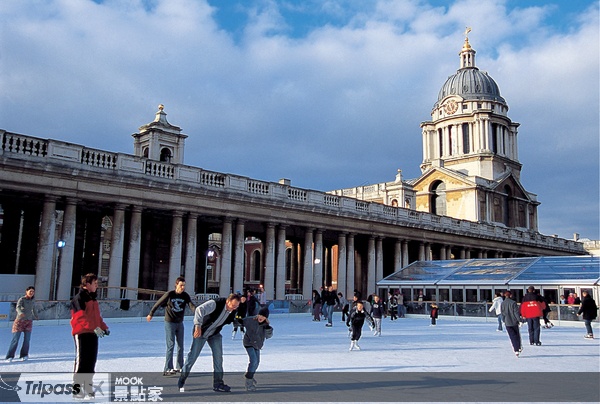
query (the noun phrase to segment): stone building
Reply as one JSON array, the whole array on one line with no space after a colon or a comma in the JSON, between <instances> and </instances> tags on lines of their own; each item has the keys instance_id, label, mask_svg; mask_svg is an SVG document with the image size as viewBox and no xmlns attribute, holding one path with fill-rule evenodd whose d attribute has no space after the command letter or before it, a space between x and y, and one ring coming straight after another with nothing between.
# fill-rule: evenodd
<instances>
[{"instance_id":1,"label":"stone building","mask_svg":"<svg viewBox=\"0 0 600 404\"><path fill-rule=\"evenodd\" d=\"M521 164L518 159L517 131L519 124L511 121L507 114L509 108L493 78L476 67L474 51L467 36L459 54L460 66L457 72L449 77L441 88L431 113L431 121L422 122L423 158L420 177L409 180L403 179L399 169L395 181L355 188L332 191L332 194L349 196L368 201L373 201L393 206L401 206L438 215L530 231L538 231L537 214L538 201L536 195L526 191L520 181Z\"/></svg>"},{"instance_id":2,"label":"stone building","mask_svg":"<svg viewBox=\"0 0 600 404\"><path fill-rule=\"evenodd\" d=\"M184 162L185 135L180 128L168 122L162 104L151 122L134 134L134 154L93 149L86 146L0 130L0 300L5 300L34 283L38 300L68 300L73 293L83 273L99 273L107 298L148 298L153 292L171 289L177 277L184 274L189 291L228 293L263 284L267 299L284 299L287 294L300 294L308 298L312 290L328 284L350 296L356 288L366 296L376 291L376 281L418 260L441 259L495 258L586 254L580 242L542 235L537 232L536 199L519 184L520 164L517 159L516 127L506 115L508 108L492 79L475 67L474 52L466 40L461 55L461 68L444 86L432 114L432 121L423 123L424 155L421 178L405 181L399 171L395 182L331 193L293 187L287 179L274 183L187 166Z\"/></svg>"}]
</instances>

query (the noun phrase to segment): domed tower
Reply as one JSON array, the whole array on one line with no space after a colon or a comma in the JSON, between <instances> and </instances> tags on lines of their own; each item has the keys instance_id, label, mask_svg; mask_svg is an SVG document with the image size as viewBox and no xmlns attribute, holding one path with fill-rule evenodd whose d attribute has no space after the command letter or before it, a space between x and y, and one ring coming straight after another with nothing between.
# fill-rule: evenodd
<instances>
[{"instance_id":1,"label":"domed tower","mask_svg":"<svg viewBox=\"0 0 600 404\"><path fill-rule=\"evenodd\" d=\"M432 121L421 122L423 145L422 176L413 182L418 210L469 220L499 223L507 226L537 230L537 205L536 196L524 190L520 182L521 164L518 159L517 134L518 123L512 122L508 116L508 106L493 78L477 68L475 61L476 52L471 46L467 35L471 29L466 29L463 47L459 53L460 67L456 73L448 78L441 88L431 113Z\"/></svg>"},{"instance_id":2,"label":"domed tower","mask_svg":"<svg viewBox=\"0 0 600 404\"><path fill-rule=\"evenodd\" d=\"M463 47L459 54L460 58L460 67L456 73L448 78L439 91L438 98L431 112L432 120L421 123L423 139L423 158L421 169L423 173L432 166L442 166L470 175L475 175L494 181L509 170L519 179L521 166L518 160L517 135L518 123L513 123L507 115L508 106L493 78L476 67L475 60L476 51L472 48L466 35Z\"/></svg>"}]
</instances>

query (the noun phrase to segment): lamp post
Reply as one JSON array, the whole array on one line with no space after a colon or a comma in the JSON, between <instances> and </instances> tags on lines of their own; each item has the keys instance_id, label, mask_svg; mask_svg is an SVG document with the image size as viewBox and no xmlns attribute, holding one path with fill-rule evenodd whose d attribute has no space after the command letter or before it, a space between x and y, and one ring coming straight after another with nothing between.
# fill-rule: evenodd
<instances>
[{"instance_id":1,"label":"lamp post","mask_svg":"<svg viewBox=\"0 0 600 404\"><path fill-rule=\"evenodd\" d=\"M66 243L64 240L58 240L56 244L57 250L55 265L54 277L53 282L53 287L52 291L53 295L52 297L56 300L57 294L57 289L60 271L60 256L61 250L65 247Z\"/></svg>"},{"instance_id":2,"label":"lamp post","mask_svg":"<svg viewBox=\"0 0 600 404\"><path fill-rule=\"evenodd\" d=\"M204 287L203 292L206 296L207 292L207 287L208 271L209 267L208 266L208 262L209 258L213 259L215 252L211 249L209 249L206 254L205 259L205 263L204 282Z\"/></svg>"}]
</instances>

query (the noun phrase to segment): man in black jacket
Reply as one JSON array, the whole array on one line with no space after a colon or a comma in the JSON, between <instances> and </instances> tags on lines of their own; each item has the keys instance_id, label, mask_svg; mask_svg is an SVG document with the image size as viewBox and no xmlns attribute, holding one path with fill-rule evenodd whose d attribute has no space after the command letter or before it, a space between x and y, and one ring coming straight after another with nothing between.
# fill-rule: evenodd
<instances>
[{"instance_id":1,"label":"man in black jacket","mask_svg":"<svg viewBox=\"0 0 600 404\"><path fill-rule=\"evenodd\" d=\"M585 323L587 333L583 338L589 339L593 339L593 331L591 323L597 316L598 308L593 298L589 295L589 291L582 291L583 300L579 309L577 315L582 315Z\"/></svg>"},{"instance_id":2,"label":"man in black jacket","mask_svg":"<svg viewBox=\"0 0 600 404\"><path fill-rule=\"evenodd\" d=\"M188 305L193 312L195 308L188 293L185 292L185 279L179 276L176 280L175 289L166 293L155 303L147 317L147 321L150 322L156 310L160 307L165 307L165 317L166 355L165 363L163 371L164 376L172 375L181 370L183 363L184 335L184 318L186 305ZM173 355L175 340L177 343L177 368L173 367Z\"/></svg>"},{"instance_id":3,"label":"man in black jacket","mask_svg":"<svg viewBox=\"0 0 600 404\"><path fill-rule=\"evenodd\" d=\"M184 385L187 378L205 343L208 343L212 351L213 365L213 391L228 392L232 389L223 382L223 355L221 330L224 325L232 323L234 319L240 303L240 297L236 294L230 294L227 299L223 298L213 299L208 301L197 307L195 311L193 340L191 348L181 372L178 382L179 391L184 392Z\"/></svg>"}]
</instances>

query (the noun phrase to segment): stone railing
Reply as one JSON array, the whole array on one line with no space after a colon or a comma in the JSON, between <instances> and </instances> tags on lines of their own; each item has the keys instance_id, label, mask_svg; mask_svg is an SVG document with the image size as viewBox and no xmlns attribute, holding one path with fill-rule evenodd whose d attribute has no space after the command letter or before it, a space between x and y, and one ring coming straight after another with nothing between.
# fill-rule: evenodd
<instances>
[{"instance_id":1,"label":"stone railing","mask_svg":"<svg viewBox=\"0 0 600 404\"><path fill-rule=\"evenodd\" d=\"M442 216L437 216L429 213L358 200L345 195L334 195L319 191L297 188L284 184L256 180L245 177L208 171L196 167L166 163L126 154L109 152L87 148L79 145L49 139L46 140L0 130L0 156L24 159L42 159L46 164L52 161L69 162L74 165L117 172L121 175L127 175L139 177L151 177L155 180L184 183L192 188L222 190L248 194L255 198L263 198L267 201L291 203L299 208L326 210L338 216L347 215L367 220L388 222L393 221L396 225L431 229L441 232L452 232L459 231L466 235L521 243L538 247L560 249L575 253L585 254L582 243L557 237L545 236L537 232L507 228L486 223L479 223Z\"/></svg>"}]
</instances>

